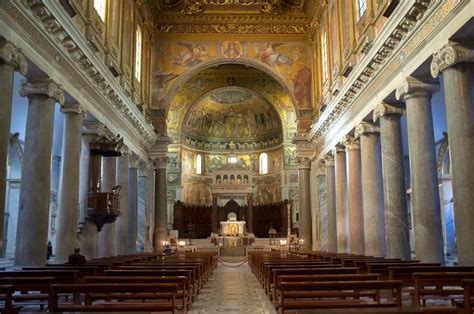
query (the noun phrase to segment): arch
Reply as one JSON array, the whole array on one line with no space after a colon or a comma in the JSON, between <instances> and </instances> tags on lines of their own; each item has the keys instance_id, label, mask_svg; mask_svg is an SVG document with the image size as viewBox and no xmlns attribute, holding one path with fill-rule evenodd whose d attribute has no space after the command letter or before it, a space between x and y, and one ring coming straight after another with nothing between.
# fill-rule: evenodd
<instances>
[{"instance_id":1,"label":"arch","mask_svg":"<svg viewBox=\"0 0 474 314\"><path fill-rule=\"evenodd\" d=\"M288 80L278 73L274 71L271 67L261 62L243 56L238 59L231 59L231 60L221 57L216 58L202 62L187 72L180 74L176 80L172 84L163 102L166 112L165 116L167 116L169 109L174 97L179 90L180 87L196 74L205 69L211 67L226 64L238 64L253 67L262 71L273 78L287 91L292 103L295 113L299 111L296 106L297 102L293 92L294 89L292 84Z\"/></svg>"}]
</instances>

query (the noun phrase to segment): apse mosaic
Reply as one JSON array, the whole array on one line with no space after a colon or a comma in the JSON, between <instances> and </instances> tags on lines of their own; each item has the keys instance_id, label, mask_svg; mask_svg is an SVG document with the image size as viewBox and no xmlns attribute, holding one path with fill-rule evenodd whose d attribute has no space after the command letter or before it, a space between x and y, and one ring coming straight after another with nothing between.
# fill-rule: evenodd
<instances>
[{"instance_id":1,"label":"apse mosaic","mask_svg":"<svg viewBox=\"0 0 474 314\"><path fill-rule=\"evenodd\" d=\"M154 79L153 104L157 106L163 105L164 96L169 92L171 86L178 76L185 74L203 62L221 59L234 60L249 60L261 65L276 73L286 81L296 100L298 109L306 110L311 108L311 76L309 50L307 44L295 42L291 43L267 42L243 42L235 41L213 42L186 42L160 42L154 56L155 62L153 72Z\"/></svg>"}]
</instances>

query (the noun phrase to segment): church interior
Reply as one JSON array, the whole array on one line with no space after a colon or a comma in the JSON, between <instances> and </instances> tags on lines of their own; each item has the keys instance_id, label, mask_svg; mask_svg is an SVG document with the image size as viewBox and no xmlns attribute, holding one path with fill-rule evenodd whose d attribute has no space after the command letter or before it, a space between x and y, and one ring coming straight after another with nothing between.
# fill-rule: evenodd
<instances>
[{"instance_id":1,"label":"church interior","mask_svg":"<svg viewBox=\"0 0 474 314\"><path fill-rule=\"evenodd\" d=\"M37 312L298 313L373 313L474 312L474 157L474 0L0 0L0 309L2 313Z\"/></svg>"}]
</instances>

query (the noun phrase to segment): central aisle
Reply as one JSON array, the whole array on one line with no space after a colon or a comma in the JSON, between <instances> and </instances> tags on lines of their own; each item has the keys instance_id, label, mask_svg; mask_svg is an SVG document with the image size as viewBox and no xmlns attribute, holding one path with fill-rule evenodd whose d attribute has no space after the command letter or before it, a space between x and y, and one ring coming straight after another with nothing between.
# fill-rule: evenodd
<instances>
[{"instance_id":1,"label":"central aisle","mask_svg":"<svg viewBox=\"0 0 474 314\"><path fill-rule=\"evenodd\" d=\"M189 309L189 313L193 314L226 313L252 314L261 313L276 313L264 291L246 263L238 267L233 268L227 267L219 263L213 274ZM235 263L226 263L226 265L239 265Z\"/></svg>"}]
</instances>

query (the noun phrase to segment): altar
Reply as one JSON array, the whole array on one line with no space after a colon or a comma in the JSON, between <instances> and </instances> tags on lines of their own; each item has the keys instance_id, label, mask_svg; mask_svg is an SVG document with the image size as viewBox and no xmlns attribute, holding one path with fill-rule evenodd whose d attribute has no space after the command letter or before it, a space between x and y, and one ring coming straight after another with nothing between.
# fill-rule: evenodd
<instances>
[{"instance_id":1,"label":"altar","mask_svg":"<svg viewBox=\"0 0 474 314\"><path fill-rule=\"evenodd\" d=\"M244 221L226 220L228 221L221 221L220 224L220 231L221 235L228 236L237 236L244 235L246 232L246 222Z\"/></svg>"}]
</instances>

